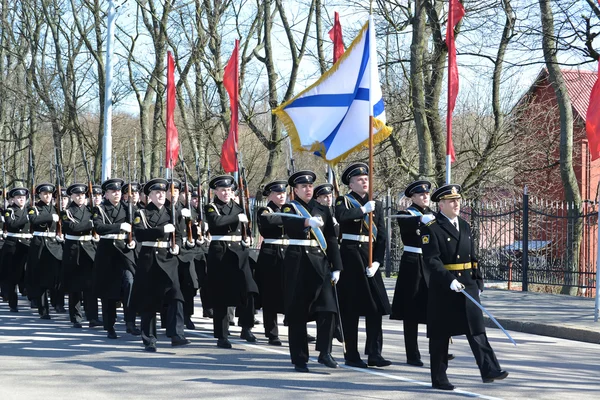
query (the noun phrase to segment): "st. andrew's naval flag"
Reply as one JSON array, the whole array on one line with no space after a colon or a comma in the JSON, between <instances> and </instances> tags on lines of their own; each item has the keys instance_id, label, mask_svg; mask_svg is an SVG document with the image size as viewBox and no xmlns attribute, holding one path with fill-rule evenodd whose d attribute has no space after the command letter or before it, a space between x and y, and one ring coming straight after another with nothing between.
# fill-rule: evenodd
<instances>
[{"instance_id":1,"label":"st. andrew's naval flag","mask_svg":"<svg viewBox=\"0 0 600 400\"><path fill-rule=\"evenodd\" d=\"M392 129L386 126L384 103L378 76L374 26L371 17L343 55L318 81L289 101L283 104L273 111L283 122L296 150L314 152L320 155L330 164L334 165L351 153L369 145L369 117L373 115L373 128L374 144L382 141L390 134Z\"/></svg>"}]
</instances>

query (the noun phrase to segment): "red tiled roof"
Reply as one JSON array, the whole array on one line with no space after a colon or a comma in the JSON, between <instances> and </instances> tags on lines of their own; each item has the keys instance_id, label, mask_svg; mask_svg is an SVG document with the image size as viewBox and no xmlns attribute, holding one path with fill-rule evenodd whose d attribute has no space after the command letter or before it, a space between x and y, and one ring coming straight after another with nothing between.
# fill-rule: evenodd
<instances>
[{"instance_id":1,"label":"red tiled roof","mask_svg":"<svg viewBox=\"0 0 600 400\"><path fill-rule=\"evenodd\" d=\"M594 71L574 70L561 70L566 84L568 93L574 109L584 121L585 120L589 103L591 91L598 77L598 73Z\"/></svg>"}]
</instances>

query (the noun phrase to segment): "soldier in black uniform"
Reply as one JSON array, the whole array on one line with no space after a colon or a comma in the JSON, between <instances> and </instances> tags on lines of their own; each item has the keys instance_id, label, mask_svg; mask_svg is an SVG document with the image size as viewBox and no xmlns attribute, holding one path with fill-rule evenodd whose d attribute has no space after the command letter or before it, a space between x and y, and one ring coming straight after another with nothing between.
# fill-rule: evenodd
<instances>
[{"instance_id":1,"label":"soldier in black uniform","mask_svg":"<svg viewBox=\"0 0 600 400\"><path fill-rule=\"evenodd\" d=\"M6 230L6 235L0 256L0 262L1 270L0 277L3 287L3 293L8 299L9 307L11 312L18 312L18 300L16 288L24 283L25 265L27 260L29 249L31 236L27 209L25 206L29 193L29 189L18 187L9 191L8 197L13 199L13 203L7 207L4 213L4 223Z\"/></svg>"},{"instance_id":2,"label":"soldier in black uniform","mask_svg":"<svg viewBox=\"0 0 600 400\"><path fill-rule=\"evenodd\" d=\"M433 211L429 208L430 198L431 182L424 180L418 180L408 185L404 192L404 196L411 199L412 204L405 210L398 213L403 216L397 219L404 248L401 260L393 298L391 319L403 320L403 329L406 355L408 365L423 366L417 340L418 336L418 323L427 323L427 304L428 292L421 246L421 233L422 225L433 219Z\"/></svg>"},{"instance_id":3,"label":"soldier in black uniform","mask_svg":"<svg viewBox=\"0 0 600 400\"><path fill-rule=\"evenodd\" d=\"M61 242L57 241L56 233L57 223L60 218L52 202L52 198L55 188L53 184L45 183L37 186L35 190L40 200L29 209L29 218L33 232L27 264L28 290L31 297L38 299L39 303L38 311L42 319L50 319L49 308L48 292L57 288L60 282L61 267L63 250ZM64 241L63 237L57 240Z\"/></svg>"},{"instance_id":4,"label":"soldier in black uniform","mask_svg":"<svg viewBox=\"0 0 600 400\"><path fill-rule=\"evenodd\" d=\"M316 175L311 171L298 171L288 178L289 185L293 187L295 200L283 206L283 212L296 216L283 218L284 227L289 239L289 246L286 251L284 262L284 296L285 320L289 327L289 343L291 359L297 372L308 372L307 362L309 358L306 325L309 320L317 320L317 335L316 348L320 353L317 361L331 368L337 368L338 364L331 355L331 351L335 317L338 312L335 299L334 285L338 282L342 268L341 258L332 216L329 208L321 205L313 199L313 185Z\"/></svg>"},{"instance_id":5,"label":"soldier in black uniform","mask_svg":"<svg viewBox=\"0 0 600 400\"><path fill-rule=\"evenodd\" d=\"M92 241L93 215L90 208L86 204L87 184L72 184L67 189L67 193L71 198L71 202L67 208L63 210L61 217L65 241L63 255L63 283L65 290L69 295L69 309L70 319L74 328L81 328L82 315L81 310L81 302L84 301L85 313L86 317L89 322L89 327L101 326L102 322L98 320L98 301L93 289L93 265L96 253L96 247Z\"/></svg>"},{"instance_id":6,"label":"soldier in black uniform","mask_svg":"<svg viewBox=\"0 0 600 400\"><path fill-rule=\"evenodd\" d=\"M128 301L135 272L135 240L129 241L129 234L132 230L129 212L127 204L121 201L123 180L118 178L111 178L102 183L102 188L105 197L104 201L93 209L93 219L95 231L99 236L95 261L94 277L95 291L101 300L104 329L107 331L107 337L111 339L118 338L114 327L116 322L118 301L123 304L123 312L127 332L138 336L141 332L135 325L136 313L128 307Z\"/></svg>"},{"instance_id":7,"label":"soldier in black uniform","mask_svg":"<svg viewBox=\"0 0 600 400\"><path fill-rule=\"evenodd\" d=\"M227 308L237 306L239 323L242 328L241 337L249 342L256 342L256 338L251 330L254 325L254 297L258 292L258 288L253 278L249 263L249 241L244 243L242 239L242 230L248 219L240 205L233 201L233 188L234 178L228 175L221 175L211 179L209 185L216 195L214 201L206 205L205 217L212 237L209 249L207 263L207 278L208 298L213 311L213 320L214 336L217 340L217 346L223 348L231 348L231 344L228 339L229 327Z\"/></svg>"},{"instance_id":8,"label":"soldier in black uniform","mask_svg":"<svg viewBox=\"0 0 600 400\"><path fill-rule=\"evenodd\" d=\"M183 297L179 283L177 254L179 253L181 239L178 226L182 223L179 214L172 217L171 210L165 207L166 195L168 188L168 182L160 177L146 183L143 189L149 200L146 208L137 210L134 222L134 232L136 240L142 247L139 255L130 303L130 307L141 312L141 327L143 343L146 351L156 352L156 313L160 311L164 303L168 305L167 327L167 336L171 336L171 346L182 346L190 343L184 334ZM175 243L171 242L175 232Z\"/></svg>"},{"instance_id":9,"label":"soldier in black uniform","mask_svg":"<svg viewBox=\"0 0 600 400\"><path fill-rule=\"evenodd\" d=\"M208 251L210 243L210 236L208 232L208 225L205 221L205 218L201 221L199 210L203 205L200 201L201 194L196 190L192 190L191 209L193 224L193 236L196 242L197 253L194 259L201 301L203 309L203 317L213 318L213 310L208 305L206 282L207 270L207 263ZM204 208L201 213L204 214Z\"/></svg>"},{"instance_id":10,"label":"soldier in black uniform","mask_svg":"<svg viewBox=\"0 0 600 400\"><path fill-rule=\"evenodd\" d=\"M92 195L89 201L88 207L89 206L91 210L92 208L97 206L103 203L103 193L101 185L92 185Z\"/></svg>"},{"instance_id":11,"label":"soldier in black uniform","mask_svg":"<svg viewBox=\"0 0 600 400\"><path fill-rule=\"evenodd\" d=\"M54 287L50 289L50 302L56 313L65 313L65 292L62 280L64 275L63 270L63 264L61 260L57 277L57 283ZM61 205L60 210L64 210L68 207L70 200L65 187L61 187L61 194L60 199ZM57 240L63 250L65 245L64 235L57 236ZM54 195L55 205L58 201L58 192L56 188Z\"/></svg>"},{"instance_id":12,"label":"soldier in black uniform","mask_svg":"<svg viewBox=\"0 0 600 400\"><path fill-rule=\"evenodd\" d=\"M336 199L336 216L339 222L342 235L341 252L344 274L339 284L340 308L346 343L345 363L350 366L362 368L369 366L383 367L391 365L390 361L383 358L381 354L383 341L382 328L382 316L390 313L391 309L379 267L383 261L385 253L386 233L381 202L369 199L369 167L363 163L355 163L348 166L342 174L342 181L351 191L347 194ZM362 359L358 350L358 324L360 316L366 316L366 335L365 354L369 356L366 364ZM372 264L369 266L369 212L373 212L373 239Z\"/></svg>"},{"instance_id":13,"label":"soldier in black uniform","mask_svg":"<svg viewBox=\"0 0 600 400\"><path fill-rule=\"evenodd\" d=\"M427 327L427 334L430 340L431 379L433 388L452 391L454 387L448 380L446 373L448 362L448 345L450 336L466 335L484 383L507 378L508 372L502 370L488 341L481 310L460 292L462 288L479 302L479 293L483 288L483 280L477 264L470 225L459 216L461 200L461 186L450 184L439 188L432 194L431 201L438 202L439 210L434 219L421 228L421 239L424 261L430 275L429 284Z\"/></svg>"},{"instance_id":14,"label":"soldier in black uniform","mask_svg":"<svg viewBox=\"0 0 600 400\"><path fill-rule=\"evenodd\" d=\"M281 211L281 207L286 203L286 194L287 182L283 180L276 180L265 185L262 195L267 197L267 206L258 208L258 227L263 240L257 262L255 276L261 295L265 335L268 339L268 343L275 346L281 346L277 322L277 313L284 314L283 285L284 256L287 245L287 240L281 216L272 215Z\"/></svg>"}]
</instances>

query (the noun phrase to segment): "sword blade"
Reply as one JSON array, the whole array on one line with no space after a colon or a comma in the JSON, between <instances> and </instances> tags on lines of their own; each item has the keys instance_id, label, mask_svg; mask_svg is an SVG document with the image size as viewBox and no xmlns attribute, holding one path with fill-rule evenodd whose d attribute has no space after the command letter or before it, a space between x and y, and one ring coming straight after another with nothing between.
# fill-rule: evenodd
<instances>
[{"instance_id":1,"label":"sword blade","mask_svg":"<svg viewBox=\"0 0 600 400\"><path fill-rule=\"evenodd\" d=\"M463 289L460 291L490 318L498 328L502 330L504 333L515 346L517 346L516 342L515 341L510 335L493 316L490 312L488 312L485 308Z\"/></svg>"},{"instance_id":2,"label":"sword blade","mask_svg":"<svg viewBox=\"0 0 600 400\"><path fill-rule=\"evenodd\" d=\"M272 215L284 217L301 219L305 219L304 217L296 214L285 213L281 212L275 212L268 215Z\"/></svg>"}]
</instances>

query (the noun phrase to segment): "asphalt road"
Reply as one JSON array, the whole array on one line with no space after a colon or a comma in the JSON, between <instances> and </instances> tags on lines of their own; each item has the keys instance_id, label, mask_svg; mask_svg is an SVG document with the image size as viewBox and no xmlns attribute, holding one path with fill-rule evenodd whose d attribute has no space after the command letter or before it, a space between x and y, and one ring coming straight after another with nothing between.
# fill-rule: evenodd
<instances>
[{"instance_id":1,"label":"asphalt road","mask_svg":"<svg viewBox=\"0 0 600 400\"><path fill-rule=\"evenodd\" d=\"M511 373L506 380L489 384L482 383L465 337L456 338L450 348L457 357L449 363L449 380L458 387L453 393L430 389L426 335L422 326L419 341L425 367L410 367L405 362L401 322L384 319L384 356L395 363L390 367L362 370L343 366L343 347L335 341L333 355L342 364L340 369L329 369L316 362L317 352L311 353L310 374L294 373L289 357L285 326L281 330L284 347L267 346L260 326L253 329L259 338L258 345L239 340L239 327L232 327L233 350L218 349L212 336L212 321L201 317L201 308L197 307L194 319L198 330L186 332L193 344L185 347L172 348L163 330L159 331L158 353L144 353L140 338L125 334L122 320L116 325L120 339L110 340L100 328L78 330L71 327L66 314L54 315L52 320L39 320L35 311L22 306L18 314L9 313L7 303L1 303L0 312L0 399L111 399L279 399L286 398L335 399L348 397L367 399L454 399L471 397L489 399L598 399L600 391L600 345L511 332L518 344L515 348L498 329L488 329L488 335L503 368ZM364 323L361 322L361 343L364 343ZM314 323L308 331L315 334Z\"/></svg>"}]
</instances>

